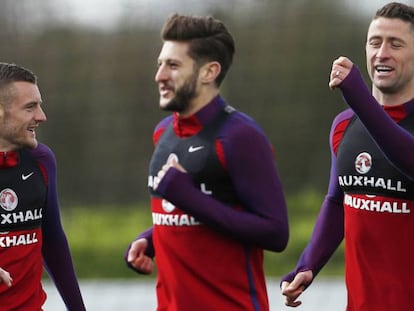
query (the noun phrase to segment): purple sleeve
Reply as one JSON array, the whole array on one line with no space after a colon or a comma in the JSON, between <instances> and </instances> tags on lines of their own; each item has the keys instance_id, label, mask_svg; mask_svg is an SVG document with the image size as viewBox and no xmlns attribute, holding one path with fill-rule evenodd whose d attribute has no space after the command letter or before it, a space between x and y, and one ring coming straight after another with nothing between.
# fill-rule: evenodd
<instances>
[{"instance_id":1,"label":"purple sleeve","mask_svg":"<svg viewBox=\"0 0 414 311\"><path fill-rule=\"evenodd\" d=\"M203 223L232 236L240 241L274 251L283 251L287 244L289 232L288 225L287 210L282 185L277 172L270 144L264 134L252 120L240 113L233 113L219 135L219 139L222 143L229 174L237 195L242 203L244 210L237 210L203 193L193 183L189 175L174 169L170 169L161 181L157 190L162 196Z\"/></svg>"},{"instance_id":2,"label":"purple sleeve","mask_svg":"<svg viewBox=\"0 0 414 311\"><path fill-rule=\"evenodd\" d=\"M389 160L397 168L410 179L414 181L414 136L404 129L397 125L378 103L371 93L364 81L356 65L354 65L350 73L340 86L345 100L348 104L358 116L378 146Z\"/></svg>"},{"instance_id":3,"label":"purple sleeve","mask_svg":"<svg viewBox=\"0 0 414 311\"><path fill-rule=\"evenodd\" d=\"M330 135L331 163L330 175L328 191L323 202L309 242L302 254L294 270L288 274L282 277L282 281L286 281L291 282L297 273L303 271L312 270L314 279L331 257L342 241L344 236L344 222L343 199L343 192L338 183L336 168L336 157L333 151L332 138L336 125L349 115L349 110L339 115L334 121Z\"/></svg>"},{"instance_id":4,"label":"purple sleeve","mask_svg":"<svg viewBox=\"0 0 414 311\"><path fill-rule=\"evenodd\" d=\"M43 240L42 252L45 268L53 281L65 304L68 310L79 311L86 310L84 304L74 269L68 242L61 223L57 190L56 171L56 160L52 151L45 145L39 144L38 148L33 151L34 155L47 171L48 183L48 187L47 202L43 214L42 226Z\"/></svg>"},{"instance_id":5,"label":"purple sleeve","mask_svg":"<svg viewBox=\"0 0 414 311\"><path fill-rule=\"evenodd\" d=\"M154 258L155 256L155 251L153 243L152 235L153 231L153 227L150 227L145 231L139 234L137 238L133 241L139 240L137 239L143 238L147 239L148 245L146 250L145 253L148 257ZM128 253L131 247L132 242L128 247L124 255L124 260L129 268L141 274L142 272L134 267L127 261Z\"/></svg>"}]
</instances>

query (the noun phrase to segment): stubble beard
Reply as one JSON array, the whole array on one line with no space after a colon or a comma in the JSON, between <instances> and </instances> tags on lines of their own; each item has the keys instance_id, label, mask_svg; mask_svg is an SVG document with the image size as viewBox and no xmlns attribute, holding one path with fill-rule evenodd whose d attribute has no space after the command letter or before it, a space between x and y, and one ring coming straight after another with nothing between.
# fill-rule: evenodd
<instances>
[{"instance_id":1,"label":"stubble beard","mask_svg":"<svg viewBox=\"0 0 414 311\"><path fill-rule=\"evenodd\" d=\"M197 96L197 89L196 91L197 83L197 75L193 74L184 84L183 86L179 88L175 91L175 96L161 109L167 111L171 111L181 113L186 111L190 108L191 100Z\"/></svg>"}]
</instances>

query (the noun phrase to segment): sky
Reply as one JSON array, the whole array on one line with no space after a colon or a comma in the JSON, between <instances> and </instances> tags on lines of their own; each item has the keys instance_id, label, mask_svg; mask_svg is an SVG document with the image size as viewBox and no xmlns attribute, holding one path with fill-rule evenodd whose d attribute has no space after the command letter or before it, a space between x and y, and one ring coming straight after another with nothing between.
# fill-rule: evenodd
<instances>
[{"instance_id":1,"label":"sky","mask_svg":"<svg viewBox=\"0 0 414 311\"><path fill-rule=\"evenodd\" d=\"M261 5L265 5L266 0L53 0L48 2L53 6L46 11L42 6L42 0L36 1L26 1L22 2L26 10L30 14L26 14L27 18L37 19L40 21L45 17L71 24L106 29L114 28L116 25L136 22L146 25L160 25L170 13L175 12L194 14L203 14L208 13L208 8L212 5L226 9L238 15L238 10L248 12ZM391 0L335 0L340 5L355 14L366 14L369 18L377 11L375 10ZM304 2L313 0L289 0L293 4L299 6ZM399 0L407 4L414 5L414 0ZM275 1L289 1L287 0L272 0Z\"/></svg>"},{"instance_id":2,"label":"sky","mask_svg":"<svg viewBox=\"0 0 414 311\"><path fill-rule=\"evenodd\" d=\"M103 0L55 0L54 3L56 14L66 21L88 26L108 28L120 22L125 21L125 14L127 14L126 18L145 23L163 21L170 13L174 12L200 14L206 12L211 5L226 7L230 4L237 4L238 7L251 7L256 0Z\"/></svg>"}]
</instances>

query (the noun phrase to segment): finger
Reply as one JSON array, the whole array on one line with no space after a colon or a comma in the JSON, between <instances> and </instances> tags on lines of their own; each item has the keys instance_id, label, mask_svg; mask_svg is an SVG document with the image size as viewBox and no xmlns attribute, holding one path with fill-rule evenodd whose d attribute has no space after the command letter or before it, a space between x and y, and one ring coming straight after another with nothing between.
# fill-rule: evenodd
<instances>
[{"instance_id":1,"label":"finger","mask_svg":"<svg viewBox=\"0 0 414 311\"><path fill-rule=\"evenodd\" d=\"M133 261L137 258L139 251L139 244L137 243L133 243L130 248L128 253L128 257L127 258L128 262L132 262Z\"/></svg>"},{"instance_id":2,"label":"finger","mask_svg":"<svg viewBox=\"0 0 414 311\"><path fill-rule=\"evenodd\" d=\"M301 305L303 303L300 301L290 301L286 300L285 303L286 306L292 307L296 307Z\"/></svg>"},{"instance_id":3,"label":"finger","mask_svg":"<svg viewBox=\"0 0 414 311\"><path fill-rule=\"evenodd\" d=\"M168 158L167 161L167 165L168 163L171 167L172 166L177 163L179 162L178 159L177 155L173 153L171 153Z\"/></svg>"},{"instance_id":4,"label":"finger","mask_svg":"<svg viewBox=\"0 0 414 311\"><path fill-rule=\"evenodd\" d=\"M9 273L10 272L8 272L4 270L2 270L0 275L0 279L2 282L6 284L6 286L10 287L12 284L13 279L11 277Z\"/></svg>"},{"instance_id":5,"label":"finger","mask_svg":"<svg viewBox=\"0 0 414 311\"><path fill-rule=\"evenodd\" d=\"M282 294L288 286L289 286L290 282L284 281L283 281L281 285L281 288Z\"/></svg>"}]
</instances>

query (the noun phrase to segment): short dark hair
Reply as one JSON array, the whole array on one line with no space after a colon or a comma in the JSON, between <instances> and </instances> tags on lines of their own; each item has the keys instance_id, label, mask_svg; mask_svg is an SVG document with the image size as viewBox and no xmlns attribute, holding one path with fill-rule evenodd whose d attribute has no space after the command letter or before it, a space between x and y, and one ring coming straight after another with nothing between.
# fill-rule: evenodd
<instances>
[{"instance_id":1,"label":"short dark hair","mask_svg":"<svg viewBox=\"0 0 414 311\"><path fill-rule=\"evenodd\" d=\"M188 55L198 64L202 64L211 61L218 61L221 66L221 71L215 82L217 86L220 86L232 63L235 50L235 46L233 38L223 22L211 16L200 16L180 15L176 13L171 15L166 21L161 31L161 38L165 41L178 41L189 42L189 48Z\"/></svg>"},{"instance_id":2,"label":"short dark hair","mask_svg":"<svg viewBox=\"0 0 414 311\"><path fill-rule=\"evenodd\" d=\"M28 69L18 65L11 63L0 63L0 104L4 106L8 104L12 96L12 91L9 87L11 83L16 82L27 82L37 84L37 76L33 72Z\"/></svg>"},{"instance_id":3,"label":"short dark hair","mask_svg":"<svg viewBox=\"0 0 414 311\"><path fill-rule=\"evenodd\" d=\"M411 23L411 24L414 29L414 7L401 3L397 2L392 2L383 6L382 8L378 9L375 15L374 19L381 17L390 18L395 18L403 20L403 21Z\"/></svg>"}]
</instances>

